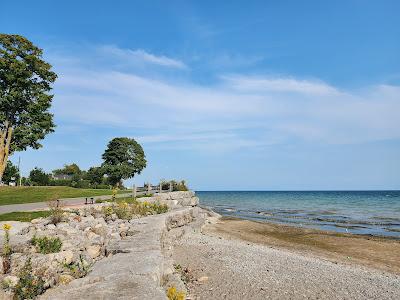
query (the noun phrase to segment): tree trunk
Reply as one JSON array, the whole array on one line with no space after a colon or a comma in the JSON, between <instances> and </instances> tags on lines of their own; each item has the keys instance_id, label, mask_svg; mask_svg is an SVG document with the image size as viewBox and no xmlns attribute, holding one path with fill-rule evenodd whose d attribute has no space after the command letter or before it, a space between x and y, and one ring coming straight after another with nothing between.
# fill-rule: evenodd
<instances>
[{"instance_id":1,"label":"tree trunk","mask_svg":"<svg viewBox=\"0 0 400 300\"><path fill-rule=\"evenodd\" d=\"M2 182L2 178L5 171L5 169L7 165L11 142L13 130L12 126L10 125L8 121L7 120L4 124L4 128L0 133L0 183Z\"/></svg>"}]
</instances>

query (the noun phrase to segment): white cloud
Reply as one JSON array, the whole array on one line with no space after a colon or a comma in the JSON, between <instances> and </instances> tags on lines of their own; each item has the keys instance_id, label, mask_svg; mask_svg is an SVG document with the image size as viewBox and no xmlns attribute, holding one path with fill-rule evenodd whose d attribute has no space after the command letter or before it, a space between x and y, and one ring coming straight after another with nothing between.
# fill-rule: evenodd
<instances>
[{"instance_id":1,"label":"white cloud","mask_svg":"<svg viewBox=\"0 0 400 300\"><path fill-rule=\"evenodd\" d=\"M192 81L175 81L170 78L117 71L112 66L98 71L89 71L76 65L74 68L63 68L56 85L56 93L54 108L57 117L67 122L140 129L146 134L136 134L143 143L166 147L224 149L235 149L243 147L257 148L298 139L323 143L357 143L400 138L400 87L384 85L369 86L356 90L345 90L320 81L268 76L222 75L220 81L206 86L197 84Z\"/></svg>"},{"instance_id":2,"label":"white cloud","mask_svg":"<svg viewBox=\"0 0 400 300\"><path fill-rule=\"evenodd\" d=\"M222 78L229 83L232 87L239 90L248 91L254 91L287 92L307 94L325 95L336 94L340 94L340 92L335 88L323 82L318 81L300 80L292 78L285 78L259 77L237 76L226 76Z\"/></svg>"},{"instance_id":3,"label":"white cloud","mask_svg":"<svg viewBox=\"0 0 400 300\"><path fill-rule=\"evenodd\" d=\"M145 51L146 50L138 49L134 50L128 49L124 49L114 46L106 46L100 47L100 50L105 53L121 58L127 61L127 62L131 61L135 62L146 63L167 67L181 69L188 69L187 65L182 62L182 61L165 56L162 55L158 56Z\"/></svg>"}]
</instances>

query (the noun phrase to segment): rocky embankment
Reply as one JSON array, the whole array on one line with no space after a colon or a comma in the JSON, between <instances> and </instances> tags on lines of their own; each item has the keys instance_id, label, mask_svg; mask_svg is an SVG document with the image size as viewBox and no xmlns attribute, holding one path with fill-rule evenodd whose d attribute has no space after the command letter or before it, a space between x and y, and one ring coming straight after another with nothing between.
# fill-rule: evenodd
<instances>
[{"instance_id":1,"label":"rocky embankment","mask_svg":"<svg viewBox=\"0 0 400 300\"><path fill-rule=\"evenodd\" d=\"M10 241L12 252L10 256L11 266L9 273L2 276L3 290L0 299L11 298L13 290L20 280L21 273L30 259L31 271L33 280L39 280L45 293L38 297L45 299L166 299L165 289L173 285L180 289L185 289L179 277L175 275L170 257L171 242L177 237L183 234L189 224L191 230L197 230L204 221L206 212L197 207L198 199L193 192L172 192L140 199L150 206L155 203L168 206L168 211L164 213L144 216L126 214L114 213L119 209L129 209L129 204L125 203L117 205L110 203L96 204L75 209L65 209L62 222L52 225L51 218L35 219L28 223L12 222ZM59 238L62 244L58 252L45 254L40 252L38 247L32 244L32 239Z\"/></svg>"}]
</instances>

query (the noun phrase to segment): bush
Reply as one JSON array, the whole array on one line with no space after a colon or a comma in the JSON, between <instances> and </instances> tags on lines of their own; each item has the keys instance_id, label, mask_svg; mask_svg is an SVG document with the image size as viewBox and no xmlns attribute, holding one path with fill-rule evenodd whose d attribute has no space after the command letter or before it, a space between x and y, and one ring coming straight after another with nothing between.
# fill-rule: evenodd
<instances>
[{"instance_id":1,"label":"bush","mask_svg":"<svg viewBox=\"0 0 400 300\"><path fill-rule=\"evenodd\" d=\"M185 293L183 291L179 291L179 293L174 286L173 286L169 288L167 292L167 296L168 300L185 300Z\"/></svg>"},{"instance_id":2,"label":"bush","mask_svg":"<svg viewBox=\"0 0 400 300\"><path fill-rule=\"evenodd\" d=\"M44 284L45 282L40 278L34 275L33 276L31 261L29 257L18 275L20 279L14 290L14 299L22 300L25 299L34 299L45 291Z\"/></svg>"},{"instance_id":3,"label":"bush","mask_svg":"<svg viewBox=\"0 0 400 300\"><path fill-rule=\"evenodd\" d=\"M172 191L187 191L189 190L184 180L178 181L173 180L169 181L161 180L160 184L161 184L163 190L169 190L170 186L170 183L172 186Z\"/></svg>"},{"instance_id":4,"label":"bush","mask_svg":"<svg viewBox=\"0 0 400 300\"><path fill-rule=\"evenodd\" d=\"M82 255L79 256L79 260L78 262L74 262L70 264L64 264L64 268L68 270L68 273L75 278L80 278L86 276L89 272L92 266L93 265L88 263L83 259Z\"/></svg>"},{"instance_id":5,"label":"bush","mask_svg":"<svg viewBox=\"0 0 400 300\"><path fill-rule=\"evenodd\" d=\"M133 216L142 216L155 214L159 214L167 212L169 208L166 204L154 203L150 203L146 201L140 202L134 199L130 199L126 201L122 201L112 205L108 206L102 208L102 211L105 217L109 217L115 213L118 218L128 220L133 218Z\"/></svg>"},{"instance_id":6,"label":"bush","mask_svg":"<svg viewBox=\"0 0 400 300\"><path fill-rule=\"evenodd\" d=\"M60 238L56 237L48 237L46 236L37 238L39 237L34 236L31 241L31 244L35 246L40 253L44 254L55 253L60 252L62 245Z\"/></svg>"},{"instance_id":7,"label":"bush","mask_svg":"<svg viewBox=\"0 0 400 300\"><path fill-rule=\"evenodd\" d=\"M49 206L50 217L51 223L55 225L63 221L64 219L63 214L64 212L61 206L61 203L56 200L52 200L54 201L50 201L46 204Z\"/></svg>"},{"instance_id":8,"label":"bush","mask_svg":"<svg viewBox=\"0 0 400 300\"><path fill-rule=\"evenodd\" d=\"M89 188L91 187L90 182L89 180L81 180L77 182L75 187L78 188Z\"/></svg>"},{"instance_id":9,"label":"bush","mask_svg":"<svg viewBox=\"0 0 400 300\"><path fill-rule=\"evenodd\" d=\"M57 180L51 179L49 183L50 186L71 186L71 184L72 180L66 179L61 179Z\"/></svg>"}]
</instances>

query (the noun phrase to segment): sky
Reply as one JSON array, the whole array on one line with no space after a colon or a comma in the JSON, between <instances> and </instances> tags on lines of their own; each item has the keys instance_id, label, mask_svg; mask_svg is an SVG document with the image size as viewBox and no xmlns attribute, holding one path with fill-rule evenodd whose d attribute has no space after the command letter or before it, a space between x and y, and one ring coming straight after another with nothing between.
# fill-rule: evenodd
<instances>
[{"instance_id":1,"label":"sky","mask_svg":"<svg viewBox=\"0 0 400 300\"><path fill-rule=\"evenodd\" d=\"M136 139L144 148L149 165L142 173L127 181L126 185L157 182L161 179L185 179L191 188L197 190L331 190L400 189L400 1L392 1L98 1L18 1L0 0L0 32L23 35L44 50L44 59L51 63L58 77L53 89L54 99L52 110L58 128L43 141L43 149L13 153L12 162L20 161L24 176L36 165L49 172L73 161L85 169L102 164L101 156L111 138L126 136Z\"/></svg>"}]
</instances>

